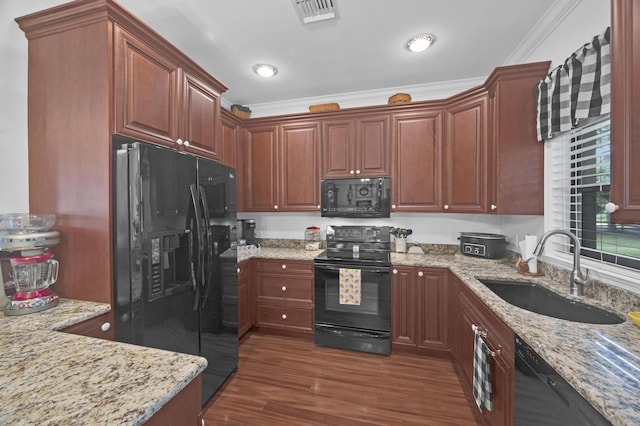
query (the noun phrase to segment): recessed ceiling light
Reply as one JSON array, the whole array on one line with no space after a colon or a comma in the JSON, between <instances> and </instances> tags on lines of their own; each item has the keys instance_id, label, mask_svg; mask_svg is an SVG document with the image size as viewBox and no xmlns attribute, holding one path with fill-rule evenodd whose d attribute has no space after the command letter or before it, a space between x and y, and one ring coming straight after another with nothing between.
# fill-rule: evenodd
<instances>
[{"instance_id":1,"label":"recessed ceiling light","mask_svg":"<svg viewBox=\"0 0 640 426\"><path fill-rule=\"evenodd\" d=\"M413 52L420 52L428 48L434 41L434 37L429 34L418 34L409 40L406 45L407 49Z\"/></svg>"},{"instance_id":2,"label":"recessed ceiling light","mask_svg":"<svg viewBox=\"0 0 640 426\"><path fill-rule=\"evenodd\" d=\"M253 71L260 76L265 78L269 78L274 76L278 71L276 67L272 65L266 64L258 64L254 66L253 67Z\"/></svg>"}]
</instances>

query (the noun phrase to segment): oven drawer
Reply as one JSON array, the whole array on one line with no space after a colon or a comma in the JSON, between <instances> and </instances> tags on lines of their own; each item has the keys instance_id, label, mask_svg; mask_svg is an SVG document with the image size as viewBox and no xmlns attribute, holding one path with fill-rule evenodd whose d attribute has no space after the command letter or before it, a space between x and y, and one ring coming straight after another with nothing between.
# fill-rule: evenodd
<instances>
[{"instance_id":1,"label":"oven drawer","mask_svg":"<svg viewBox=\"0 0 640 426\"><path fill-rule=\"evenodd\" d=\"M309 261L281 260L283 259L272 260L270 259L260 259L258 263L258 271L263 272L298 273L309 274L309 276L313 276L313 262Z\"/></svg>"},{"instance_id":2,"label":"oven drawer","mask_svg":"<svg viewBox=\"0 0 640 426\"><path fill-rule=\"evenodd\" d=\"M285 329L289 329L309 332L313 331L313 308L296 308L258 303L258 326Z\"/></svg>"},{"instance_id":3,"label":"oven drawer","mask_svg":"<svg viewBox=\"0 0 640 426\"><path fill-rule=\"evenodd\" d=\"M259 276L257 294L259 300L280 299L285 299L288 301L297 301L311 303L313 302L313 278L289 277L284 278L280 275L261 273Z\"/></svg>"}]
</instances>

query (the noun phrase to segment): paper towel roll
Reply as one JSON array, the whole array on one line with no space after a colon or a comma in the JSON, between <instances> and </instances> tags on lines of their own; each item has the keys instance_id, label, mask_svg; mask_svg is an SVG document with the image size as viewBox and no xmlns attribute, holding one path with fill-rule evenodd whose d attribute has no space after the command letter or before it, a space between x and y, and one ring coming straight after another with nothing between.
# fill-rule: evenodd
<instances>
[{"instance_id":1,"label":"paper towel roll","mask_svg":"<svg viewBox=\"0 0 640 426\"><path fill-rule=\"evenodd\" d=\"M524 259L527 259L533 256L533 253L537 245L537 235L527 235L525 238L525 248ZM537 273L537 258L532 258L528 263L529 272L534 274Z\"/></svg>"}]
</instances>

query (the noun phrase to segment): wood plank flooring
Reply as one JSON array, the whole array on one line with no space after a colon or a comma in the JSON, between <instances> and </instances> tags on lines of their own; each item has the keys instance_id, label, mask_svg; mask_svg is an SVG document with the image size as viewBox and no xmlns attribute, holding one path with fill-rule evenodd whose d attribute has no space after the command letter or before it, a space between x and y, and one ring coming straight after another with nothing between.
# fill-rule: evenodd
<instances>
[{"instance_id":1,"label":"wood plank flooring","mask_svg":"<svg viewBox=\"0 0 640 426\"><path fill-rule=\"evenodd\" d=\"M384 356L315 346L313 342L292 338L253 333L243 340L240 347L239 370L205 407L204 418L206 425L435 425L477 426L472 408L463 392L450 360L407 354L395 354Z\"/></svg>"}]
</instances>

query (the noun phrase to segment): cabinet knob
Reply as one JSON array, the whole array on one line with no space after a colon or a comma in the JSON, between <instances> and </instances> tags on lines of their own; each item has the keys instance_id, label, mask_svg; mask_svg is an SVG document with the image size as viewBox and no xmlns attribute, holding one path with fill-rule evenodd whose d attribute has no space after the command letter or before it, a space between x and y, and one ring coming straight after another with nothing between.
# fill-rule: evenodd
<instances>
[{"instance_id":1,"label":"cabinet knob","mask_svg":"<svg viewBox=\"0 0 640 426\"><path fill-rule=\"evenodd\" d=\"M449 205L447 204L444 205L444 210L448 210L449 209Z\"/></svg>"},{"instance_id":2,"label":"cabinet knob","mask_svg":"<svg viewBox=\"0 0 640 426\"><path fill-rule=\"evenodd\" d=\"M610 202L608 202L605 206L605 211L610 214L613 213L619 209L619 206L614 203Z\"/></svg>"},{"instance_id":3,"label":"cabinet knob","mask_svg":"<svg viewBox=\"0 0 640 426\"><path fill-rule=\"evenodd\" d=\"M106 322L101 325L101 329L104 333L105 332L109 330L110 330L111 326L112 325L108 322Z\"/></svg>"},{"instance_id":4,"label":"cabinet knob","mask_svg":"<svg viewBox=\"0 0 640 426\"><path fill-rule=\"evenodd\" d=\"M287 287L286 286L282 286L282 290L284 293L287 289Z\"/></svg>"},{"instance_id":5,"label":"cabinet knob","mask_svg":"<svg viewBox=\"0 0 640 426\"><path fill-rule=\"evenodd\" d=\"M189 145L190 147L190 142L187 140L184 141L184 146L188 147Z\"/></svg>"},{"instance_id":6,"label":"cabinet knob","mask_svg":"<svg viewBox=\"0 0 640 426\"><path fill-rule=\"evenodd\" d=\"M398 270L397 269L393 269L392 272L395 276L398 272Z\"/></svg>"},{"instance_id":7,"label":"cabinet knob","mask_svg":"<svg viewBox=\"0 0 640 426\"><path fill-rule=\"evenodd\" d=\"M275 205L274 206L274 210L278 210L279 206L277 204Z\"/></svg>"},{"instance_id":8,"label":"cabinet knob","mask_svg":"<svg viewBox=\"0 0 640 426\"><path fill-rule=\"evenodd\" d=\"M391 207L392 209L396 209L397 206L394 204L392 204Z\"/></svg>"},{"instance_id":9,"label":"cabinet knob","mask_svg":"<svg viewBox=\"0 0 640 426\"><path fill-rule=\"evenodd\" d=\"M183 143L184 143L182 139L178 138L176 141L177 144L179 145L183 145Z\"/></svg>"},{"instance_id":10,"label":"cabinet knob","mask_svg":"<svg viewBox=\"0 0 640 426\"><path fill-rule=\"evenodd\" d=\"M419 271L417 275L420 277L423 277L424 275L423 271Z\"/></svg>"},{"instance_id":11,"label":"cabinet knob","mask_svg":"<svg viewBox=\"0 0 640 426\"><path fill-rule=\"evenodd\" d=\"M286 320L287 316L286 314L282 314L282 319L285 320Z\"/></svg>"},{"instance_id":12,"label":"cabinet knob","mask_svg":"<svg viewBox=\"0 0 640 426\"><path fill-rule=\"evenodd\" d=\"M240 273L240 268L237 268L237 273Z\"/></svg>"},{"instance_id":13,"label":"cabinet knob","mask_svg":"<svg viewBox=\"0 0 640 426\"><path fill-rule=\"evenodd\" d=\"M354 170L350 170L349 174L350 173L352 175L356 174L355 173L355 171Z\"/></svg>"},{"instance_id":14,"label":"cabinet knob","mask_svg":"<svg viewBox=\"0 0 640 426\"><path fill-rule=\"evenodd\" d=\"M318 210L321 209L321 205L317 205L317 208Z\"/></svg>"},{"instance_id":15,"label":"cabinet knob","mask_svg":"<svg viewBox=\"0 0 640 426\"><path fill-rule=\"evenodd\" d=\"M494 211L497 209L497 206L494 204L491 204L490 208L493 212Z\"/></svg>"},{"instance_id":16,"label":"cabinet knob","mask_svg":"<svg viewBox=\"0 0 640 426\"><path fill-rule=\"evenodd\" d=\"M362 172L360 170L356 170L355 174L356 172L356 175L358 175Z\"/></svg>"},{"instance_id":17,"label":"cabinet knob","mask_svg":"<svg viewBox=\"0 0 640 426\"><path fill-rule=\"evenodd\" d=\"M281 267L283 270L287 268L287 265L286 264L282 264Z\"/></svg>"}]
</instances>

